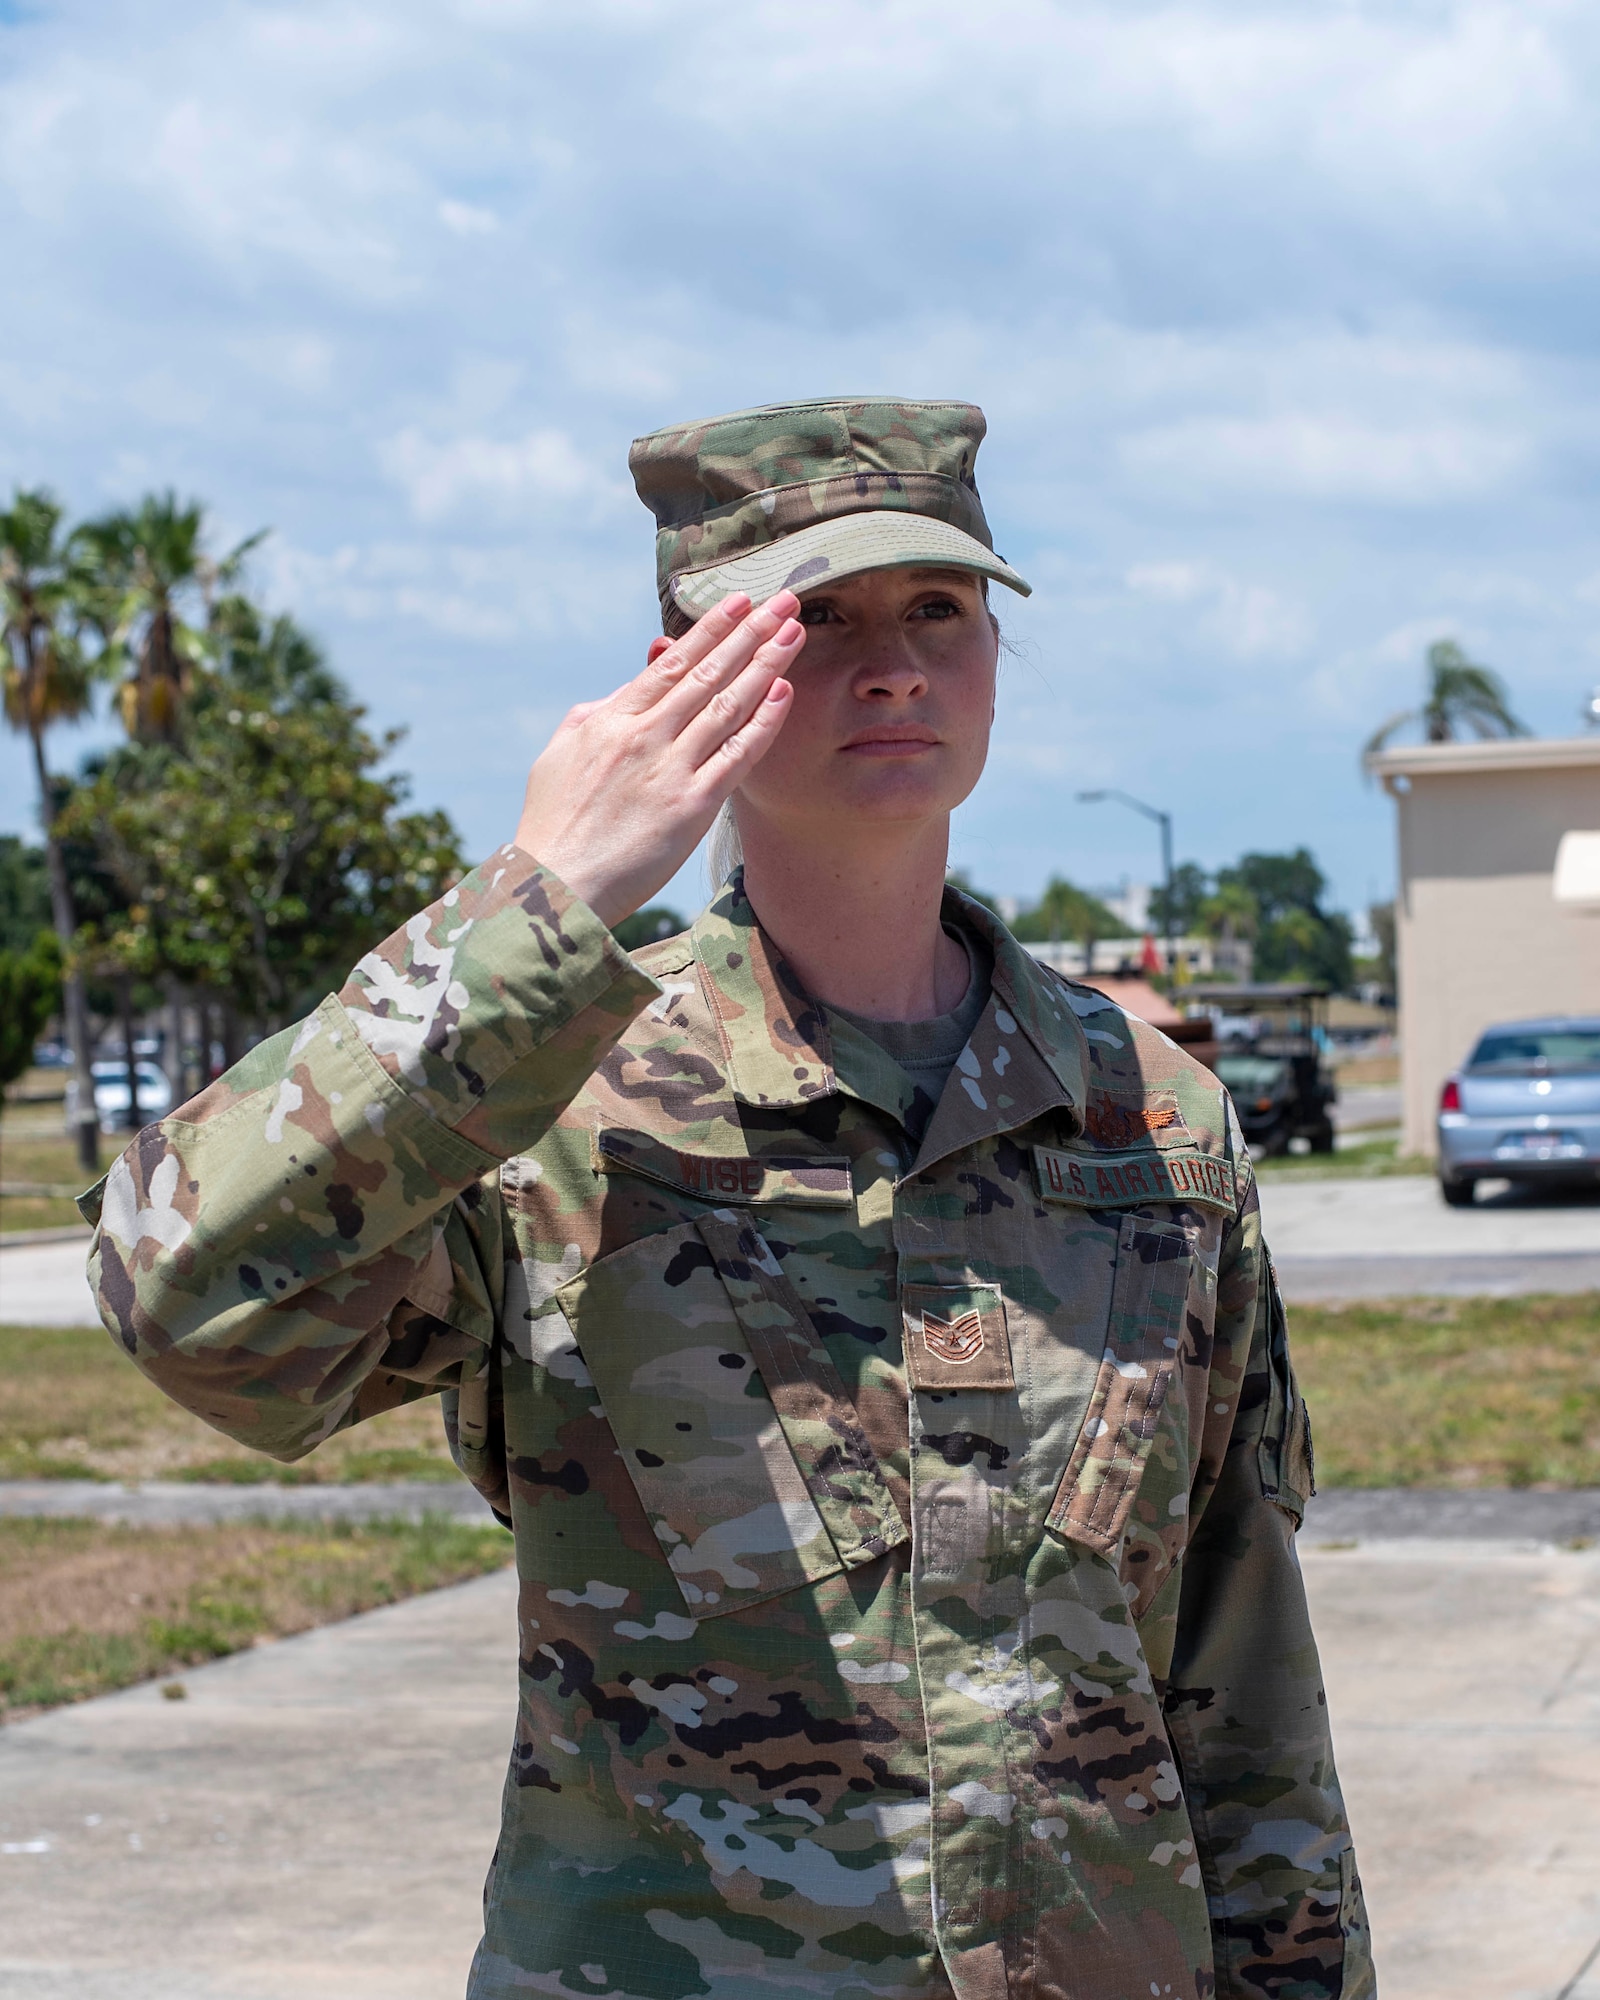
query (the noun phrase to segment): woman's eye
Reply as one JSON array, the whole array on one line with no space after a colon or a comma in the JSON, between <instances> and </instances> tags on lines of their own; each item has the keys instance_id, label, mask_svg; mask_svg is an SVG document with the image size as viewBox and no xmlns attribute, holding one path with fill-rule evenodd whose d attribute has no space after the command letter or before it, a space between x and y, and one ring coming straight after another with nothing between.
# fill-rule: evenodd
<instances>
[{"instance_id":1,"label":"woman's eye","mask_svg":"<svg viewBox=\"0 0 1600 2000\"><path fill-rule=\"evenodd\" d=\"M912 615L941 621L960 615L960 607L950 598L930 600L916 607Z\"/></svg>"},{"instance_id":2,"label":"woman's eye","mask_svg":"<svg viewBox=\"0 0 1600 2000\"><path fill-rule=\"evenodd\" d=\"M821 625L831 621L833 616L832 606L824 603L802 603L797 614L797 620L804 627L811 627Z\"/></svg>"}]
</instances>

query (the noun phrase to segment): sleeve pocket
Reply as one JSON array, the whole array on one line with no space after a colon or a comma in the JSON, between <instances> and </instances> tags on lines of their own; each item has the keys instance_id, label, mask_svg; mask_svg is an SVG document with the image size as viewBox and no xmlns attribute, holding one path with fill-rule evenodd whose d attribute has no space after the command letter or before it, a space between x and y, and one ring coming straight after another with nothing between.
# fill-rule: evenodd
<instances>
[{"instance_id":1,"label":"sleeve pocket","mask_svg":"<svg viewBox=\"0 0 1600 2000\"><path fill-rule=\"evenodd\" d=\"M1121 1544L1177 1362L1193 1252L1182 1226L1127 1216L1121 1220L1106 1346L1084 1421L1046 1523L1056 1533L1112 1557Z\"/></svg>"}]
</instances>

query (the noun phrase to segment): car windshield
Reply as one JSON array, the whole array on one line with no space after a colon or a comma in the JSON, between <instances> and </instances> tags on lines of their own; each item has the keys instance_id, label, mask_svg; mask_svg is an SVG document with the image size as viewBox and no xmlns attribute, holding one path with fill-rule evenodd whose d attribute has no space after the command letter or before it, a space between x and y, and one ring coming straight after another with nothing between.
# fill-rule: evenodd
<instances>
[{"instance_id":1,"label":"car windshield","mask_svg":"<svg viewBox=\"0 0 1600 2000\"><path fill-rule=\"evenodd\" d=\"M1600 1072L1600 1027L1574 1026L1569 1028L1492 1030L1483 1037L1466 1066L1474 1074L1521 1074L1537 1071Z\"/></svg>"},{"instance_id":2,"label":"car windshield","mask_svg":"<svg viewBox=\"0 0 1600 2000\"><path fill-rule=\"evenodd\" d=\"M1214 1073L1232 1092L1247 1095L1270 1091L1280 1082L1283 1072L1282 1062L1256 1056L1235 1054L1219 1056L1214 1066Z\"/></svg>"}]
</instances>

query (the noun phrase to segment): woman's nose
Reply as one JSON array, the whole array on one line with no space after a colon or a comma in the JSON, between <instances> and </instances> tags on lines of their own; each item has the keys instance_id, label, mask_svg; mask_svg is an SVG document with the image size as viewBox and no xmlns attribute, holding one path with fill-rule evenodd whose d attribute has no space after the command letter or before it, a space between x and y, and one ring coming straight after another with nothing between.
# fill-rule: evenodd
<instances>
[{"instance_id":1,"label":"woman's nose","mask_svg":"<svg viewBox=\"0 0 1600 2000\"><path fill-rule=\"evenodd\" d=\"M897 629L876 637L867 657L855 678L855 691L860 698L886 697L909 699L924 691L927 684L926 675L904 636Z\"/></svg>"}]
</instances>

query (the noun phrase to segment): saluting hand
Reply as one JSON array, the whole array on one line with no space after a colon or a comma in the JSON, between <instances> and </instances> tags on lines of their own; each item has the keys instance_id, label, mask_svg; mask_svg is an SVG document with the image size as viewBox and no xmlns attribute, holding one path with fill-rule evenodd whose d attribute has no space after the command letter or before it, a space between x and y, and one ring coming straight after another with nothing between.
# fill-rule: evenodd
<instances>
[{"instance_id":1,"label":"saluting hand","mask_svg":"<svg viewBox=\"0 0 1600 2000\"><path fill-rule=\"evenodd\" d=\"M766 754L789 712L794 689L783 676L804 644L805 630L794 618L800 600L785 590L754 609L744 594L729 595L676 642L655 641L644 673L603 700L579 704L568 712L532 768L515 841L554 872L610 927L647 902L688 858L723 804Z\"/></svg>"}]
</instances>

